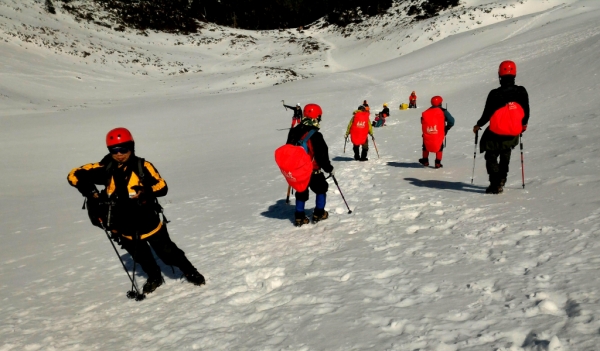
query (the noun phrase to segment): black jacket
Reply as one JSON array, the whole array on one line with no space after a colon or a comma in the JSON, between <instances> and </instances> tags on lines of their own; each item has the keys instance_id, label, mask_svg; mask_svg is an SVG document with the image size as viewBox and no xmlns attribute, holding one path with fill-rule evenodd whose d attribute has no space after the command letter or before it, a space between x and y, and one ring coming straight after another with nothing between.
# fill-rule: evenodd
<instances>
[{"instance_id":1,"label":"black jacket","mask_svg":"<svg viewBox=\"0 0 600 351\"><path fill-rule=\"evenodd\" d=\"M110 229L115 230L120 234L129 239L136 233L143 239L156 233L163 225L159 216L160 209L157 205L156 198L166 195L168 190L167 184L150 162L144 161L142 165L143 178L140 174L139 158L133 154L124 165L119 165L109 153L100 162L88 164L74 169L68 174L68 182L79 190L82 195L87 196L96 191L96 184L105 186L103 192L114 204L111 211ZM143 193L136 199L131 199L130 196L143 189Z\"/></svg>"},{"instance_id":2,"label":"black jacket","mask_svg":"<svg viewBox=\"0 0 600 351\"><path fill-rule=\"evenodd\" d=\"M384 107L382 111L380 113L381 115L386 114L386 116L389 116L390 114L389 109L388 107Z\"/></svg>"},{"instance_id":3,"label":"black jacket","mask_svg":"<svg viewBox=\"0 0 600 351\"><path fill-rule=\"evenodd\" d=\"M292 109L294 113L293 118L297 118L298 119L302 118L303 114L301 107L295 106L284 105L284 107Z\"/></svg>"},{"instance_id":4,"label":"black jacket","mask_svg":"<svg viewBox=\"0 0 600 351\"><path fill-rule=\"evenodd\" d=\"M514 78L510 77L503 77L501 80L501 87L491 90L488 95L484 109L481 118L477 121L477 125L481 127L488 123L495 112L510 102L517 102L523 108L524 114L522 121L522 125L528 124L530 114L530 110L528 94L525 88L514 84ZM480 144L480 152L511 149L518 145L519 136L504 136L493 133L488 127L483 133Z\"/></svg>"},{"instance_id":5,"label":"black jacket","mask_svg":"<svg viewBox=\"0 0 600 351\"><path fill-rule=\"evenodd\" d=\"M287 144L297 145L298 141L300 141L304 135L313 129L317 130L311 137L309 140L312 145L312 147L314 154L314 158L317 164L324 172L329 173L333 170L333 166L331 164L328 153L328 147L322 135L316 127L300 124L293 128L290 129L286 143Z\"/></svg>"}]
</instances>

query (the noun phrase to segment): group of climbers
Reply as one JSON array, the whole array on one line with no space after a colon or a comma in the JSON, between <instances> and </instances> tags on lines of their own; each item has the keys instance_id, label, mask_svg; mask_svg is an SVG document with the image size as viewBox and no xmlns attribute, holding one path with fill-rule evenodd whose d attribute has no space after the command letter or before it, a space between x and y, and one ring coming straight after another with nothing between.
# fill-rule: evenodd
<instances>
[{"instance_id":1,"label":"group of climbers","mask_svg":"<svg viewBox=\"0 0 600 351\"><path fill-rule=\"evenodd\" d=\"M144 294L150 293L163 284L162 273L151 250L166 264L178 267L187 281L197 285L205 285L205 279L170 238L162 210L156 198L167 194L167 185L153 164L135 155L135 143L130 131L122 127L110 130L106 137L106 145L109 153L100 161L73 169L68 176L68 182L86 198L89 216L93 224L102 228L112 240L120 244L142 268L148 277L143 289ZM323 111L318 104L306 104L303 110L299 103L295 106L283 105L294 110L293 120L285 145L276 151L276 161L289 184L296 190L295 225L300 226L311 222L305 212L305 205L309 197L309 188L315 193L316 201L312 216L313 223L327 219L330 215L325 209L328 187L327 178L332 177L336 183L333 167L329 158L328 147L319 129ZM527 128L530 112L528 95L525 88L514 83L517 71L515 62L505 61L500 64L498 72L500 87L489 92L482 115L473 128L474 134L489 123L481 138L480 153L484 153L490 184L485 193L492 194L502 193L508 174L511 151L518 143L519 137ZM422 157L418 162L429 167L429 153L435 153L435 168L441 168L445 137L455 123L453 116L442 106L442 96L433 96L430 107L421 114L422 146ZM384 125L389 113L387 102L383 104L383 108L372 125L370 118L370 107L366 100L354 111L346 129L345 138L352 141L355 161L368 161L369 134L374 142L373 127ZM410 108L417 108L415 91L410 96ZM95 185L101 185L105 188L99 192Z\"/></svg>"},{"instance_id":2,"label":"group of climbers","mask_svg":"<svg viewBox=\"0 0 600 351\"><path fill-rule=\"evenodd\" d=\"M482 116L473 128L474 133L489 122L489 126L485 131L481 139L480 152L485 152L486 168L489 175L490 186L485 191L489 194L501 194L507 177L511 151L517 144L520 134L526 130L529 118L529 104L527 92L524 87L515 85L516 65L513 61L505 61L500 64L498 74L501 86L489 93ZM455 125L455 120L448 110L442 107L443 98L438 95L431 98L431 107L424 111L421 116L422 148L422 157L417 161L428 168L430 152L435 154L434 167L438 169L443 167L442 160L446 137L449 131ZM382 111L376 114L375 120L371 123L369 103L365 99L362 104L353 112L345 133L345 141L349 137L353 145L354 159L358 161L368 161L369 134L374 142L373 127L385 126L385 120L389 115L388 105L384 102ZM310 141L309 153L314 161L315 174L311 179L311 189L317 193L316 217L312 217L314 222L324 219L329 215L324 210L326 183L319 169L334 172L327 154L327 147L320 132L315 144ZM301 125L291 129L288 143L294 144L307 133L305 125L316 126L305 113ZM301 204L296 209L296 225L308 224L308 220L304 215L304 203L308 197L307 192L296 193ZM417 92L411 91L408 108L417 108Z\"/></svg>"}]
</instances>

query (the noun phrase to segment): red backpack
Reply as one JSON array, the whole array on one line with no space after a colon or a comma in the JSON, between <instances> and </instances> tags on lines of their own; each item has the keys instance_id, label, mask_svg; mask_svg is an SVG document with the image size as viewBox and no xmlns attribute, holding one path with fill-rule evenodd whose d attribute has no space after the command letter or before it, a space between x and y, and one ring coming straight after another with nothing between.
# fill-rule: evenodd
<instances>
[{"instance_id":1,"label":"red backpack","mask_svg":"<svg viewBox=\"0 0 600 351\"><path fill-rule=\"evenodd\" d=\"M508 136L517 136L521 134L523 130L522 124L522 120L525 114L523 108L517 102L509 102L503 107L495 111L490 120L490 125L489 127L492 132L499 135Z\"/></svg>"},{"instance_id":2,"label":"red backpack","mask_svg":"<svg viewBox=\"0 0 600 351\"><path fill-rule=\"evenodd\" d=\"M441 108L434 107L436 108L430 108L423 112L421 120L422 125L423 141L426 150L430 152L439 152L441 148L445 135L445 115Z\"/></svg>"},{"instance_id":3,"label":"red backpack","mask_svg":"<svg viewBox=\"0 0 600 351\"><path fill-rule=\"evenodd\" d=\"M354 116L352 125L350 131L351 140L354 145L363 145L367 140L367 136L369 132L370 121L368 112L357 112Z\"/></svg>"},{"instance_id":4,"label":"red backpack","mask_svg":"<svg viewBox=\"0 0 600 351\"><path fill-rule=\"evenodd\" d=\"M308 152L308 139L316 132L315 128L307 133L302 139L298 141L298 145L287 144L280 147L275 151L275 160L281 172L290 186L297 192L301 192L307 189L313 170L313 164L312 159Z\"/></svg>"}]
</instances>

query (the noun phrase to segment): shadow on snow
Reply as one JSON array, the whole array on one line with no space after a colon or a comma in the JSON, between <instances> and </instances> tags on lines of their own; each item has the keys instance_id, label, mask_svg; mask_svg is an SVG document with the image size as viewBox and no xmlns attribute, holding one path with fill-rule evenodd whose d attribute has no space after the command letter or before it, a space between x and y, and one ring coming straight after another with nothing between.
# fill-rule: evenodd
<instances>
[{"instance_id":1,"label":"shadow on snow","mask_svg":"<svg viewBox=\"0 0 600 351\"><path fill-rule=\"evenodd\" d=\"M424 166L417 162L412 162L408 163L404 162L388 162L387 165L395 167L406 168L424 168Z\"/></svg>"},{"instance_id":2,"label":"shadow on snow","mask_svg":"<svg viewBox=\"0 0 600 351\"><path fill-rule=\"evenodd\" d=\"M414 185L419 187L436 188L434 189L453 190L464 191L468 192L481 193L485 191L485 187L470 184L461 182L453 182L438 180L422 180L414 178L403 178L407 181Z\"/></svg>"},{"instance_id":3,"label":"shadow on snow","mask_svg":"<svg viewBox=\"0 0 600 351\"><path fill-rule=\"evenodd\" d=\"M347 157L337 156L333 158L332 161L355 161L353 157Z\"/></svg>"},{"instance_id":4,"label":"shadow on snow","mask_svg":"<svg viewBox=\"0 0 600 351\"><path fill-rule=\"evenodd\" d=\"M288 220L294 224L294 213L295 209L293 205L286 204L285 199L281 199L274 204L270 206L267 210L261 213L262 216L269 218L279 219L284 220Z\"/></svg>"}]
</instances>

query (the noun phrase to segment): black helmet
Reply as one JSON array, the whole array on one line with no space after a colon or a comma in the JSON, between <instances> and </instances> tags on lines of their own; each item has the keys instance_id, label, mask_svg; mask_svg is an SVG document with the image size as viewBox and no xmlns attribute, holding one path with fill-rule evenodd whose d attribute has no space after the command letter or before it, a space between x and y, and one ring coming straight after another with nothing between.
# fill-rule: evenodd
<instances>
[{"instance_id":1,"label":"black helmet","mask_svg":"<svg viewBox=\"0 0 600 351\"><path fill-rule=\"evenodd\" d=\"M363 111L365 111L365 107L362 105L361 104L358 108L358 110Z\"/></svg>"}]
</instances>

